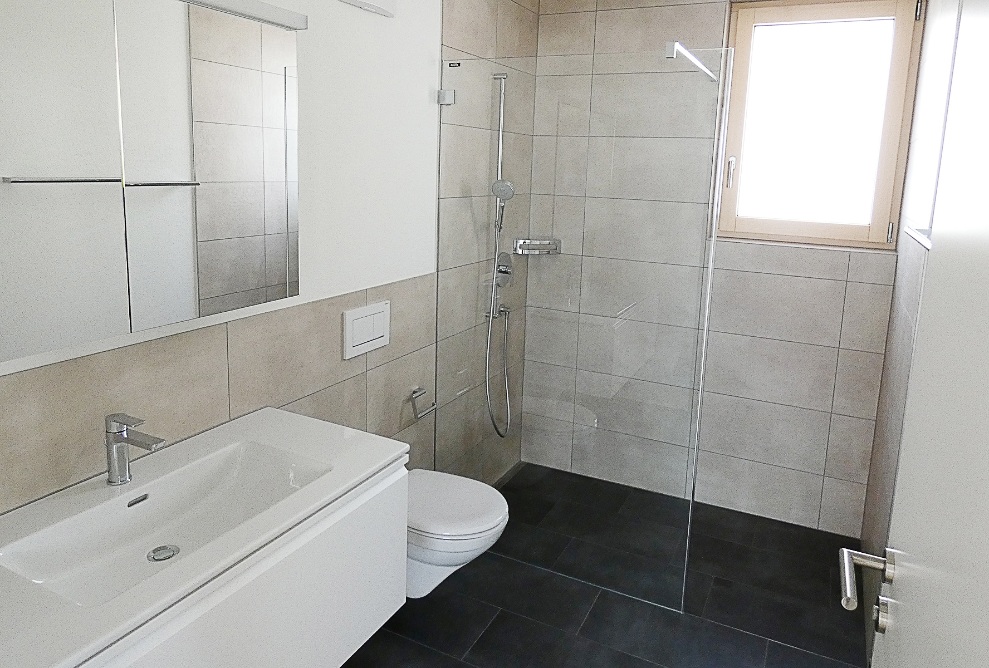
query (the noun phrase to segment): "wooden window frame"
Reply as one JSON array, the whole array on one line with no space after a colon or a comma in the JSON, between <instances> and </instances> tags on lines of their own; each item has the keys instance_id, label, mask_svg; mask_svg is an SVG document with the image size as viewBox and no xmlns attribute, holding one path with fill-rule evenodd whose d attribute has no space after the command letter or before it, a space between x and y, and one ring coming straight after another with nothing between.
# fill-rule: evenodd
<instances>
[{"instance_id":1,"label":"wooden window frame","mask_svg":"<svg viewBox=\"0 0 989 668\"><path fill-rule=\"evenodd\" d=\"M916 20L917 0L841 0L824 3L819 0L790 0L765 2L740 2L732 6L729 43L735 50L724 151L725 171L721 180L721 203L718 228L720 237L874 248L895 248L913 101L916 84L922 21ZM737 217L737 197L740 184L744 183L744 156L740 155L744 125L744 113L753 27L760 24L831 20L876 18L889 16L895 20L893 48L872 218L870 225L849 225ZM736 157L731 189L727 173L730 155Z\"/></svg>"}]
</instances>

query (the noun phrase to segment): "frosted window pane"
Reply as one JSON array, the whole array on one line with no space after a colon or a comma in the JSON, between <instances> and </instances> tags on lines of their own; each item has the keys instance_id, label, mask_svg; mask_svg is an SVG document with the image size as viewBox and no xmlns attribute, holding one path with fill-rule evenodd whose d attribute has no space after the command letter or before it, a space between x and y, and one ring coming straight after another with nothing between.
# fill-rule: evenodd
<instances>
[{"instance_id":1,"label":"frosted window pane","mask_svg":"<svg viewBox=\"0 0 989 668\"><path fill-rule=\"evenodd\" d=\"M895 23L892 18L756 26L753 32L742 141L737 215L741 217L823 223L869 225L872 217Z\"/></svg>"}]
</instances>

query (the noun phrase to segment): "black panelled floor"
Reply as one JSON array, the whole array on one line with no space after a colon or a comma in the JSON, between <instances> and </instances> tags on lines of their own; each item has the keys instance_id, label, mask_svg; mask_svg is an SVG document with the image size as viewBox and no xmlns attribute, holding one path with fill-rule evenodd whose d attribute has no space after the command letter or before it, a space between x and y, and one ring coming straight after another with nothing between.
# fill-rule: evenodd
<instances>
[{"instance_id":1,"label":"black panelled floor","mask_svg":"<svg viewBox=\"0 0 989 668\"><path fill-rule=\"evenodd\" d=\"M859 547L857 540L711 506L695 504L684 615L666 608L680 606L688 506L684 500L529 464L501 488L510 505L510 521L500 541L488 552L452 575L427 597L408 602L345 666L374 667L593 668L597 667L664 668L842 668L865 665L865 639L861 611L847 612L839 604L837 552L840 547Z\"/></svg>"}]
</instances>

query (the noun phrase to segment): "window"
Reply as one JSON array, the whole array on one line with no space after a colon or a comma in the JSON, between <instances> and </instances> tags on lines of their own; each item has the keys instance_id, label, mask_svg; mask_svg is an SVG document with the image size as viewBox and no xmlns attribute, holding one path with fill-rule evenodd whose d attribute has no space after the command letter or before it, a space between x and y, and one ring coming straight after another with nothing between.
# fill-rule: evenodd
<instances>
[{"instance_id":1,"label":"window","mask_svg":"<svg viewBox=\"0 0 989 668\"><path fill-rule=\"evenodd\" d=\"M915 0L872 0L823 4L746 3L733 9L732 20L735 55L726 140L726 155L719 229L724 236L866 246L888 246L897 203L894 193L897 178L902 178L898 164L915 24Z\"/></svg>"}]
</instances>

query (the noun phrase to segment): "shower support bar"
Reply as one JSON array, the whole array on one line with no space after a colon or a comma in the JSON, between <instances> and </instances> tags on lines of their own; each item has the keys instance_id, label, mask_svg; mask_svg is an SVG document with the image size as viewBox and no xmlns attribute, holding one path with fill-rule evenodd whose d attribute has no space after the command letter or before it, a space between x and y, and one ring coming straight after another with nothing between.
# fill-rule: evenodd
<instances>
[{"instance_id":1,"label":"shower support bar","mask_svg":"<svg viewBox=\"0 0 989 668\"><path fill-rule=\"evenodd\" d=\"M685 57L700 70L707 75L714 81L718 81L718 77L678 41L667 42L666 55L667 58L676 58L679 53Z\"/></svg>"}]
</instances>

